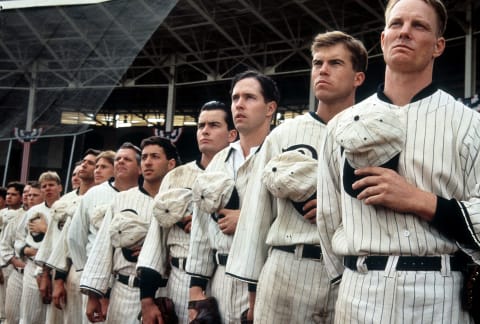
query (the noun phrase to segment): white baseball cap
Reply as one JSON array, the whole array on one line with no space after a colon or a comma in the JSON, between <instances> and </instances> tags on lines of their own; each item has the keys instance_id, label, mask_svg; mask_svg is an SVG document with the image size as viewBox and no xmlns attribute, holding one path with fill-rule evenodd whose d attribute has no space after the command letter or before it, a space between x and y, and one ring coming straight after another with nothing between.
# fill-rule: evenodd
<instances>
[{"instance_id":1,"label":"white baseball cap","mask_svg":"<svg viewBox=\"0 0 480 324\"><path fill-rule=\"evenodd\" d=\"M268 189L275 197L289 199L295 202L304 202L313 196L316 191L317 181L317 171L318 161L298 151L286 151L271 159L264 168L262 175L262 181Z\"/></svg>"},{"instance_id":2,"label":"white baseball cap","mask_svg":"<svg viewBox=\"0 0 480 324\"><path fill-rule=\"evenodd\" d=\"M235 181L223 172L215 171L213 172L206 172L198 176L192 188L192 199L199 209L207 213L213 213L225 207L229 201L235 188Z\"/></svg>"},{"instance_id":3,"label":"white baseball cap","mask_svg":"<svg viewBox=\"0 0 480 324\"><path fill-rule=\"evenodd\" d=\"M397 170L399 156L405 146L406 128L406 111L399 108L393 107L377 102L364 104L360 104L346 110L339 115L335 130L332 134L337 142L342 147L346 160L344 166L344 176L343 180L345 189L350 195L354 196L358 195L359 191L353 191L351 184L360 178L354 174L354 170L362 167L379 166Z\"/></svg>"},{"instance_id":4,"label":"white baseball cap","mask_svg":"<svg viewBox=\"0 0 480 324\"><path fill-rule=\"evenodd\" d=\"M130 209L126 209L114 214L109 229L112 246L116 248L126 248L130 249L142 244L148 231L149 223L140 218L135 210Z\"/></svg>"},{"instance_id":5,"label":"white baseball cap","mask_svg":"<svg viewBox=\"0 0 480 324\"><path fill-rule=\"evenodd\" d=\"M184 217L192 214L193 209L192 194L192 190L188 188L173 188L168 190L160 192L154 197L153 215L157 220L160 226L165 227L170 227L174 225Z\"/></svg>"}]
</instances>

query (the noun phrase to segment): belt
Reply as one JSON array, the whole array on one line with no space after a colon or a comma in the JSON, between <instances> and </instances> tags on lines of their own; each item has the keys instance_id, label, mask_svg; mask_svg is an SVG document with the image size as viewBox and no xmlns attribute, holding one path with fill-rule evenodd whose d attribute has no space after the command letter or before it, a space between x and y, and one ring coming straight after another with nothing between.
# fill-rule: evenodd
<instances>
[{"instance_id":1,"label":"belt","mask_svg":"<svg viewBox=\"0 0 480 324\"><path fill-rule=\"evenodd\" d=\"M116 280L117 280L121 283L126 285L130 287L139 287L139 280L138 278L134 276L129 276L116 273L115 276Z\"/></svg>"},{"instance_id":2,"label":"belt","mask_svg":"<svg viewBox=\"0 0 480 324\"><path fill-rule=\"evenodd\" d=\"M415 256L400 256L395 270L402 271L440 271L442 268L442 257L438 256L423 257ZM369 256L364 260L368 270L385 270L389 256ZM450 256L449 258L451 271L462 271L464 264L458 257ZM357 264L358 256L344 256L344 265L348 268L354 271L357 271Z\"/></svg>"},{"instance_id":3,"label":"belt","mask_svg":"<svg viewBox=\"0 0 480 324\"><path fill-rule=\"evenodd\" d=\"M180 258L172 257L171 260L171 264L175 267L181 270L185 270L186 263L187 259L185 258Z\"/></svg>"},{"instance_id":4,"label":"belt","mask_svg":"<svg viewBox=\"0 0 480 324\"><path fill-rule=\"evenodd\" d=\"M215 264L219 265L226 266L228 258L228 254L223 254L216 252L215 253Z\"/></svg>"},{"instance_id":5,"label":"belt","mask_svg":"<svg viewBox=\"0 0 480 324\"><path fill-rule=\"evenodd\" d=\"M24 272L24 268L16 268L15 266L13 267L18 273L23 274Z\"/></svg>"},{"instance_id":6,"label":"belt","mask_svg":"<svg viewBox=\"0 0 480 324\"><path fill-rule=\"evenodd\" d=\"M317 245L301 244L297 245L277 246L272 246L272 249L280 250L286 252L295 254L297 250L297 247L303 246L303 248L301 258L316 259L320 259L322 254L321 247Z\"/></svg>"}]
</instances>

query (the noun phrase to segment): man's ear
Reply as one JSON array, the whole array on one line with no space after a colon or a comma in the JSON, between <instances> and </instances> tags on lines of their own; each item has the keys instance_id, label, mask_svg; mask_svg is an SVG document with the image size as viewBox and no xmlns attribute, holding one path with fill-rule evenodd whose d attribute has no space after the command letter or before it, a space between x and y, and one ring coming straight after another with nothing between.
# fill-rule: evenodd
<instances>
[{"instance_id":1,"label":"man's ear","mask_svg":"<svg viewBox=\"0 0 480 324\"><path fill-rule=\"evenodd\" d=\"M276 101L271 101L267 103L267 112L266 116L269 117L273 116L277 109L277 105Z\"/></svg>"},{"instance_id":2,"label":"man's ear","mask_svg":"<svg viewBox=\"0 0 480 324\"><path fill-rule=\"evenodd\" d=\"M354 82L354 86L357 87L358 87L363 84L363 83L365 79L365 73L363 72L357 72L355 73Z\"/></svg>"},{"instance_id":3,"label":"man's ear","mask_svg":"<svg viewBox=\"0 0 480 324\"><path fill-rule=\"evenodd\" d=\"M435 45L434 53L433 54L433 58L436 58L440 56L443 52L445 48L446 42L444 37L439 37L436 42Z\"/></svg>"}]
</instances>

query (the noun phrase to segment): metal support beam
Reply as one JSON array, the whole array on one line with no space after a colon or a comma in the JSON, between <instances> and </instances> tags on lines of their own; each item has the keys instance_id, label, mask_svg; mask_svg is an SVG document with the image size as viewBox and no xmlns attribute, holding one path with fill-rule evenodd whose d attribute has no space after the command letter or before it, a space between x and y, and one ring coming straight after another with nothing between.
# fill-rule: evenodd
<instances>
[{"instance_id":1,"label":"metal support beam","mask_svg":"<svg viewBox=\"0 0 480 324\"><path fill-rule=\"evenodd\" d=\"M465 47L465 68L464 93L464 98L471 98L475 90L473 87L473 80L475 80L475 72L473 68L473 40L472 17L472 11L473 7L472 4L472 0L469 0L467 4L466 13L466 24Z\"/></svg>"},{"instance_id":2,"label":"metal support beam","mask_svg":"<svg viewBox=\"0 0 480 324\"><path fill-rule=\"evenodd\" d=\"M176 90L175 79L176 63L175 56L171 56L170 74L170 78L168 86L168 96L167 101L166 114L165 131L168 133L173 130L173 120L175 108L175 102Z\"/></svg>"},{"instance_id":3,"label":"metal support beam","mask_svg":"<svg viewBox=\"0 0 480 324\"><path fill-rule=\"evenodd\" d=\"M64 193L67 193L68 189L68 185L70 180L70 176L72 167L74 152L76 144L76 141L77 135L74 135L72 141L71 150L70 154L68 167L67 171L67 175L65 180L65 184L63 189Z\"/></svg>"},{"instance_id":4,"label":"metal support beam","mask_svg":"<svg viewBox=\"0 0 480 324\"><path fill-rule=\"evenodd\" d=\"M2 186L4 187L6 186L7 174L8 173L10 157L12 148L12 144L13 140L11 139L10 138L9 142L6 159L5 162L4 176L3 177Z\"/></svg>"},{"instance_id":5,"label":"metal support beam","mask_svg":"<svg viewBox=\"0 0 480 324\"><path fill-rule=\"evenodd\" d=\"M32 132L33 116L35 108L36 88L37 84L37 63L35 60L32 64L31 71L30 84L28 106L27 110L26 123L26 127L25 132ZM23 149L22 164L20 181L25 183L28 179L28 175L30 158L30 148L31 142L26 140L23 144Z\"/></svg>"}]
</instances>

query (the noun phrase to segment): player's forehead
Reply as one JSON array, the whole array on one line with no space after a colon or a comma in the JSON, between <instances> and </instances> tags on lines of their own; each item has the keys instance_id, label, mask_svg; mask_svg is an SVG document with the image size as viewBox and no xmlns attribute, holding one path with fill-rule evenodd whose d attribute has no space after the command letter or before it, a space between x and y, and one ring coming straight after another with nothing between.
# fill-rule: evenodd
<instances>
[{"instance_id":1,"label":"player's forehead","mask_svg":"<svg viewBox=\"0 0 480 324\"><path fill-rule=\"evenodd\" d=\"M7 194L16 195L20 194L19 193L19 191L14 187L8 187L7 190Z\"/></svg>"},{"instance_id":2,"label":"player's forehead","mask_svg":"<svg viewBox=\"0 0 480 324\"><path fill-rule=\"evenodd\" d=\"M262 86L258 80L252 77L248 77L237 81L232 90L232 97L236 97L241 95L250 94L263 96Z\"/></svg>"},{"instance_id":3,"label":"player's forehead","mask_svg":"<svg viewBox=\"0 0 480 324\"><path fill-rule=\"evenodd\" d=\"M42 188L46 187L50 187L60 185L54 180L45 180L41 182L41 186Z\"/></svg>"},{"instance_id":4,"label":"player's forehead","mask_svg":"<svg viewBox=\"0 0 480 324\"><path fill-rule=\"evenodd\" d=\"M41 194L41 192L40 188L31 188L31 189L28 194L30 196L37 196Z\"/></svg>"},{"instance_id":5,"label":"player's forehead","mask_svg":"<svg viewBox=\"0 0 480 324\"><path fill-rule=\"evenodd\" d=\"M201 112L198 119L198 123L201 124L214 123L212 122L219 123L225 123L226 125L225 117L226 119L226 112L220 109L215 109L213 110L206 110Z\"/></svg>"},{"instance_id":6,"label":"player's forehead","mask_svg":"<svg viewBox=\"0 0 480 324\"><path fill-rule=\"evenodd\" d=\"M102 166L105 165L111 165L110 161L108 159L104 158L100 158L96 163L97 166L102 165Z\"/></svg>"},{"instance_id":7,"label":"player's forehead","mask_svg":"<svg viewBox=\"0 0 480 324\"><path fill-rule=\"evenodd\" d=\"M152 154L161 155L165 156L166 155L164 149L164 148L159 145L155 144L150 144L145 146L144 146L142 150L142 157L147 156Z\"/></svg>"},{"instance_id":8,"label":"player's forehead","mask_svg":"<svg viewBox=\"0 0 480 324\"><path fill-rule=\"evenodd\" d=\"M128 148L122 148L118 149L115 155L116 160L119 157L129 157L133 159L135 159L136 153L134 149Z\"/></svg>"}]
</instances>

